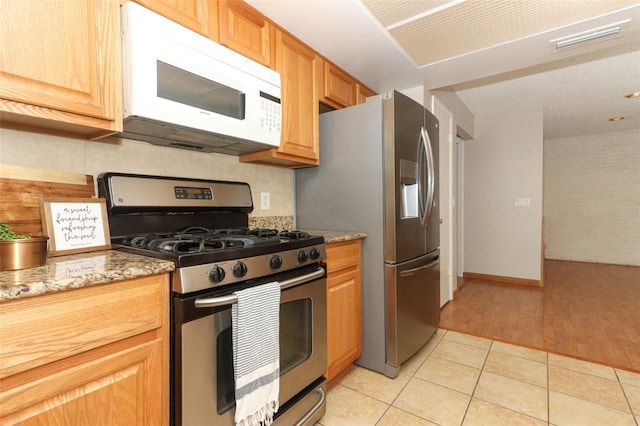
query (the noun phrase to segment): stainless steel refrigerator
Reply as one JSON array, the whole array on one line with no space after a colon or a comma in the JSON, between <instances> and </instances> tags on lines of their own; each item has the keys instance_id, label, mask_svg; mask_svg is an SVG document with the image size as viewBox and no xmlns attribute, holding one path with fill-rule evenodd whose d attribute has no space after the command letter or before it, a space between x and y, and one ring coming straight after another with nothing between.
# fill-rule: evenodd
<instances>
[{"instance_id":1,"label":"stainless steel refrigerator","mask_svg":"<svg viewBox=\"0 0 640 426\"><path fill-rule=\"evenodd\" d=\"M421 105L398 91L370 98L363 104L322 114L320 118L320 167L296 170L296 202L297 226L301 229L319 229L367 232L368 237L363 240L362 311L362 355L355 363L393 378L398 375L401 364L418 351L436 331L439 323L439 258L438 167L438 120Z\"/></svg>"}]
</instances>

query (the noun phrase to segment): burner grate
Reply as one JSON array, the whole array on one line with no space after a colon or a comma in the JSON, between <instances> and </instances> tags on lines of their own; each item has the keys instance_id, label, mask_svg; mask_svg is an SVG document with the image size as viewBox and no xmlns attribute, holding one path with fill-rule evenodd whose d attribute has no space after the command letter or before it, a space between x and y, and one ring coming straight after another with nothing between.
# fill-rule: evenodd
<instances>
[{"instance_id":1,"label":"burner grate","mask_svg":"<svg viewBox=\"0 0 640 426\"><path fill-rule=\"evenodd\" d=\"M265 238L274 237L278 235L278 230L274 229L264 228L257 228L249 231L249 235L254 235L260 238Z\"/></svg>"},{"instance_id":2,"label":"burner grate","mask_svg":"<svg viewBox=\"0 0 640 426\"><path fill-rule=\"evenodd\" d=\"M310 236L307 232L301 231L291 231L285 230L280 233L281 237L286 239L293 240L299 240L306 239L310 238Z\"/></svg>"}]
</instances>

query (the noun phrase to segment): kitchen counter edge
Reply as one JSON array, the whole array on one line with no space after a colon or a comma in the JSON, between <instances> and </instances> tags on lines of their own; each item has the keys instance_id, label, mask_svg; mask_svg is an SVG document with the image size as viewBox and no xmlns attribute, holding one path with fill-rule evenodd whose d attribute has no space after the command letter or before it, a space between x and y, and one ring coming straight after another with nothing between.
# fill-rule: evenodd
<instances>
[{"instance_id":1,"label":"kitchen counter edge","mask_svg":"<svg viewBox=\"0 0 640 426\"><path fill-rule=\"evenodd\" d=\"M367 238L368 234L363 232L343 231L316 230L313 230L301 229L311 235L318 235L324 237L325 243L328 244L354 240Z\"/></svg>"},{"instance_id":2,"label":"kitchen counter edge","mask_svg":"<svg viewBox=\"0 0 640 426\"><path fill-rule=\"evenodd\" d=\"M53 257L47 258L47 264L39 267L10 271L0 272L0 302L35 296L67 290L169 272L175 270L175 264L171 261L133 254L115 250L104 250L93 252Z\"/></svg>"}]
</instances>

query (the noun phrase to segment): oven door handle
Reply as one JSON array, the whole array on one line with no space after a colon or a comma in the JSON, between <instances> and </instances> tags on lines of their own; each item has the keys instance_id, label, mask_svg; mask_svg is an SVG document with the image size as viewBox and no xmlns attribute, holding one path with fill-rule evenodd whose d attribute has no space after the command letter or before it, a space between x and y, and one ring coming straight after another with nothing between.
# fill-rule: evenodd
<instances>
[{"instance_id":1,"label":"oven door handle","mask_svg":"<svg viewBox=\"0 0 640 426\"><path fill-rule=\"evenodd\" d=\"M229 295L207 298L199 298L195 300L194 305L197 308L207 308L223 306L237 303L237 297L234 293ZM318 267L315 271L292 279L281 281L280 284L281 291L316 279L322 277L325 273L324 268Z\"/></svg>"}]
</instances>

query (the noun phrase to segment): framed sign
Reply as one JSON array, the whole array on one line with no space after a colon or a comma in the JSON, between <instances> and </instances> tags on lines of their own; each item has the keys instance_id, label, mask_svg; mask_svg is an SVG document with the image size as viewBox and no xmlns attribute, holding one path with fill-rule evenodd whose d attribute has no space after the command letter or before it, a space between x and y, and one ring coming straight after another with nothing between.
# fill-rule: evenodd
<instances>
[{"instance_id":1,"label":"framed sign","mask_svg":"<svg viewBox=\"0 0 640 426\"><path fill-rule=\"evenodd\" d=\"M41 198L40 206L43 231L45 235L49 237L49 255L54 256L58 255L101 250L111 248L109 227L107 217L105 200L96 198Z\"/></svg>"}]
</instances>

